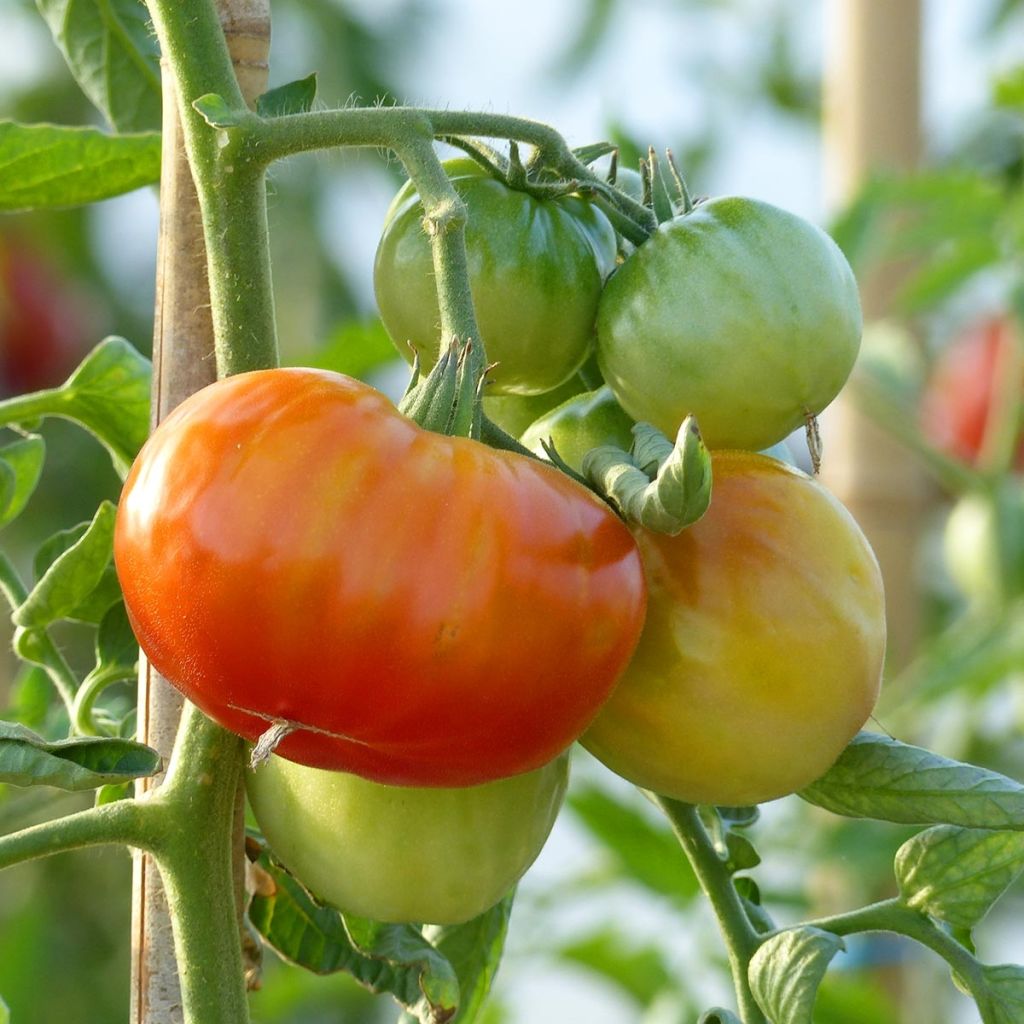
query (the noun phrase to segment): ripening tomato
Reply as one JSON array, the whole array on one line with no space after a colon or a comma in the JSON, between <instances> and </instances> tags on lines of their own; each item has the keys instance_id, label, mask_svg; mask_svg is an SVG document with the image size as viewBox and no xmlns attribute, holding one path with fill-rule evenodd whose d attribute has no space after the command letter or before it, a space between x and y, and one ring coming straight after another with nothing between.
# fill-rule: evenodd
<instances>
[{"instance_id":1,"label":"ripening tomato","mask_svg":"<svg viewBox=\"0 0 1024 1024\"><path fill-rule=\"evenodd\" d=\"M342 910L380 921L458 924L487 910L501 899L534 862L549 835L562 802L568 778L568 753L534 771L476 786L456 789L385 786L350 774L324 771L274 757L246 777L248 795L257 822L277 859L315 895Z\"/></svg>"},{"instance_id":2,"label":"ripening tomato","mask_svg":"<svg viewBox=\"0 0 1024 1024\"><path fill-rule=\"evenodd\" d=\"M729 451L712 455L714 486L710 508L702 519L675 538L637 530L649 591L647 621L634 658L613 695L581 742L612 770L644 788L687 802L723 805L750 805L794 792L824 773L867 719L877 698L885 646L884 598L879 570L870 546L849 513L825 488L799 471L759 454Z\"/></svg>"},{"instance_id":3,"label":"ripening tomato","mask_svg":"<svg viewBox=\"0 0 1024 1024\"><path fill-rule=\"evenodd\" d=\"M601 298L598 317L598 358L602 373L626 412L674 437L685 416L695 414L708 447L760 450L777 443L832 401L852 370L860 343L861 316L857 286L849 266L838 247L825 233L804 219L768 204L745 198L714 198L663 224L611 277Z\"/></svg>"},{"instance_id":4,"label":"ripening tomato","mask_svg":"<svg viewBox=\"0 0 1024 1024\"><path fill-rule=\"evenodd\" d=\"M1001 363L1008 347L1014 344L1012 318L1002 316L987 319L975 325L954 340L938 357L925 387L920 406L921 428L930 442L941 451L974 465L981 451L988 428ZM1024 440L1016 453L1016 468L1024 468ZM1020 380L1017 391L1024 397L1024 380Z\"/></svg>"},{"instance_id":5,"label":"ripening tomato","mask_svg":"<svg viewBox=\"0 0 1024 1024\"><path fill-rule=\"evenodd\" d=\"M291 760L400 785L467 786L537 768L565 749L593 718L628 660L642 626L645 591L639 555L629 531L601 501L556 470L535 460L422 430L368 385L328 371L285 369L247 373L217 382L189 398L163 422L144 447L126 480L115 531L115 562L135 632L152 664L215 720L252 740L278 720L295 726L276 749Z\"/></svg>"},{"instance_id":6,"label":"ripening tomato","mask_svg":"<svg viewBox=\"0 0 1024 1024\"><path fill-rule=\"evenodd\" d=\"M616 236L611 224L595 206L576 195L542 200L508 186L487 174L474 162L463 159L446 163L446 168L468 211L466 241L471 289L488 361L496 364L489 377L489 393L534 395L555 389L579 369L593 349L594 326L602 284L616 262ZM418 195L407 183L391 205L375 259L374 286L381 317L400 354L411 361L414 349L424 369L433 366L439 352L439 312L431 247L422 225L423 211Z\"/></svg>"}]
</instances>

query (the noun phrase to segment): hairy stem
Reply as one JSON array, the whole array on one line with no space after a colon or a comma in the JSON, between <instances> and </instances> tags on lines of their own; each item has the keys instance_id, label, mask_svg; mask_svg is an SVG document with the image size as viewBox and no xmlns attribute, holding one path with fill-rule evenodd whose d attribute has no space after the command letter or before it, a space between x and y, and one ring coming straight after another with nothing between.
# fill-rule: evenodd
<instances>
[{"instance_id":1,"label":"hairy stem","mask_svg":"<svg viewBox=\"0 0 1024 1024\"><path fill-rule=\"evenodd\" d=\"M768 1024L753 996L748 979L749 962L762 940L751 924L726 867L718 855L695 806L656 795L654 800L666 815L716 915L725 942L741 1017L744 1024Z\"/></svg>"}]
</instances>

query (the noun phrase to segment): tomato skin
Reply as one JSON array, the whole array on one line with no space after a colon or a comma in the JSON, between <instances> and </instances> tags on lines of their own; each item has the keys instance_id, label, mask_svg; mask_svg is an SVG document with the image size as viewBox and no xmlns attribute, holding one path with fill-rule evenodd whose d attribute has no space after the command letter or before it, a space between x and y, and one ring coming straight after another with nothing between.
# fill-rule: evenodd
<instances>
[{"instance_id":1,"label":"tomato skin","mask_svg":"<svg viewBox=\"0 0 1024 1024\"><path fill-rule=\"evenodd\" d=\"M539 418L521 436L522 443L537 454L545 458L542 442L549 439L553 442L559 455L572 468L581 473L583 457L592 449L604 445L614 445L628 452L633 442L632 430L633 422L621 408L609 388L605 386L596 390L572 397Z\"/></svg>"},{"instance_id":2,"label":"tomato skin","mask_svg":"<svg viewBox=\"0 0 1024 1024\"><path fill-rule=\"evenodd\" d=\"M760 450L775 444L831 402L847 379L858 352L862 324L856 281L841 251L824 232L803 219L771 205L746 198L728 197L711 200L661 225L609 280L601 299L598 318L598 358L602 373L625 410L636 419L652 423L672 438L686 415L695 414L709 447Z\"/></svg>"},{"instance_id":3,"label":"tomato skin","mask_svg":"<svg viewBox=\"0 0 1024 1024\"><path fill-rule=\"evenodd\" d=\"M151 663L215 720L252 741L278 718L304 726L283 739L277 751L292 760L401 785L464 786L527 771L554 759L588 725L629 659L643 622L645 591L639 555L629 531L600 500L549 466L470 441L427 433L402 416L386 398L363 383L327 371L284 369L237 375L204 388L174 411L149 439L126 480L115 532L115 562L135 632Z\"/></svg>"},{"instance_id":4,"label":"tomato skin","mask_svg":"<svg viewBox=\"0 0 1024 1024\"><path fill-rule=\"evenodd\" d=\"M471 289L488 361L497 364L489 376L489 393L530 395L550 391L569 378L583 364L593 347L595 318L603 282L615 264L616 234L602 213L577 195L542 201L514 190L461 159L446 165L456 189L468 208L466 240ZM399 352L411 362L410 343L425 370L436 362L439 344L439 313L430 243L422 227L423 212L418 196L407 184L390 209L375 258L374 287L382 319Z\"/></svg>"},{"instance_id":5,"label":"tomato skin","mask_svg":"<svg viewBox=\"0 0 1024 1024\"><path fill-rule=\"evenodd\" d=\"M759 454L730 451L713 454L714 492L707 515L677 537L637 531L649 587L647 622L636 654L613 695L581 742L611 769L644 788L687 802L724 805L754 804L794 792L823 774L866 720L877 698L885 647L884 598L879 570L871 549L851 516L827 490L800 472Z\"/></svg>"},{"instance_id":6,"label":"tomato skin","mask_svg":"<svg viewBox=\"0 0 1024 1024\"><path fill-rule=\"evenodd\" d=\"M547 765L528 773L467 788L449 789L384 786L349 774L328 772L275 757L247 777L248 796L259 826L278 859L316 895L342 910L380 921L454 924L468 920L497 903L533 863L547 839L563 801L568 779L568 754L563 754Z\"/></svg>"}]
</instances>

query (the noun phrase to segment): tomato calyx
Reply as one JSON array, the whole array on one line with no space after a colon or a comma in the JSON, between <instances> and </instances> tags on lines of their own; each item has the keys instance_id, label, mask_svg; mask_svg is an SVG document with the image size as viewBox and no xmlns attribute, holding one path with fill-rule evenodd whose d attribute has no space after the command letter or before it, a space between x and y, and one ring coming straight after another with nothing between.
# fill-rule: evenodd
<instances>
[{"instance_id":1,"label":"tomato calyx","mask_svg":"<svg viewBox=\"0 0 1024 1024\"><path fill-rule=\"evenodd\" d=\"M710 504L712 484L711 456L703 441L695 418L689 415L681 425L674 444L651 424L639 423L632 428L634 440L629 453L611 444L592 449L583 459L583 471L588 480L628 523L673 537L700 519Z\"/></svg>"},{"instance_id":2,"label":"tomato calyx","mask_svg":"<svg viewBox=\"0 0 1024 1024\"><path fill-rule=\"evenodd\" d=\"M473 343L471 339L462 346L456 338L444 351L426 376L421 376L418 353L414 358L413 371L409 386L399 405L399 411L425 429L444 435L465 437L480 440L482 436L482 388L489 366L479 373L473 368L476 361L471 358Z\"/></svg>"}]
</instances>

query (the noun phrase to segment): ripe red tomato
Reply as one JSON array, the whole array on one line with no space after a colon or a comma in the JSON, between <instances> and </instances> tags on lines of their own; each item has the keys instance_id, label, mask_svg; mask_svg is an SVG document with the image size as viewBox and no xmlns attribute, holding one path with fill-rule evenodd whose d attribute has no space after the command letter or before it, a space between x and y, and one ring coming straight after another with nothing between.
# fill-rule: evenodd
<instances>
[{"instance_id":1,"label":"ripe red tomato","mask_svg":"<svg viewBox=\"0 0 1024 1024\"><path fill-rule=\"evenodd\" d=\"M983 320L955 339L938 357L924 392L920 408L921 427L928 440L941 451L972 464L976 463L986 435L1000 363L1007 346L1014 344L1012 319L1002 316ZM1017 468L1024 468L1024 442L1016 457ZM1019 389L1024 397L1024 379Z\"/></svg>"},{"instance_id":2,"label":"ripe red tomato","mask_svg":"<svg viewBox=\"0 0 1024 1024\"><path fill-rule=\"evenodd\" d=\"M277 748L288 759L401 785L465 786L526 771L551 761L583 731L603 703L632 653L644 619L645 589L638 551L628 529L594 496L549 466L468 440L430 434L403 417L385 397L364 384L328 371L285 369L242 374L211 385L184 402L151 436L126 480L115 534L115 560L132 624L151 663L215 720L253 740L278 719L298 726Z\"/></svg>"},{"instance_id":3,"label":"ripe red tomato","mask_svg":"<svg viewBox=\"0 0 1024 1024\"><path fill-rule=\"evenodd\" d=\"M675 538L637 530L649 588L647 620L636 654L614 693L581 742L615 772L645 788L692 804L749 805L793 793L824 773L867 719L878 695L886 633L881 575L870 546L850 514L824 487L797 470L762 455L728 450L713 455L714 492L709 510L701 520Z\"/></svg>"}]
</instances>

